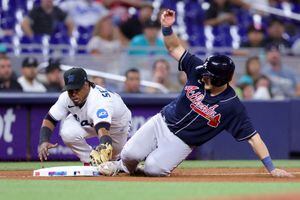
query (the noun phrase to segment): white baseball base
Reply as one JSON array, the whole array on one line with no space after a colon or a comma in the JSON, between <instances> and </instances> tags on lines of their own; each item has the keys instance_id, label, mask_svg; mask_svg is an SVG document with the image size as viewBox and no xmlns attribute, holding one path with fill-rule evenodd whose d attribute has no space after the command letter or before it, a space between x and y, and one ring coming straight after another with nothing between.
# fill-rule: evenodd
<instances>
[{"instance_id":1,"label":"white baseball base","mask_svg":"<svg viewBox=\"0 0 300 200\"><path fill-rule=\"evenodd\" d=\"M56 167L44 168L36 170L33 171L33 176L43 177L60 176L66 176L68 177L73 176L71 177L78 176L99 176L101 175L97 169L96 167L90 166L63 166L59 167Z\"/></svg>"}]
</instances>

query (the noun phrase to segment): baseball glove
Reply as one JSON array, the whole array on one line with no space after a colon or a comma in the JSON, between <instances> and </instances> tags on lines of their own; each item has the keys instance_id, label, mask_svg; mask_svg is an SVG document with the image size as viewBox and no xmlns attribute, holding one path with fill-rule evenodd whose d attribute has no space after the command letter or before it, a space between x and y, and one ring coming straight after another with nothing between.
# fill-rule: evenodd
<instances>
[{"instance_id":1,"label":"baseball glove","mask_svg":"<svg viewBox=\"0 0 300 200\"><path fill-rule=\"evenodd\" d=\"M112 159L112 156L113 148L111 144L106 143L104 144L100 144L96 149L91 151L90 156L90 160L91 158L90 164L93 166L97 166L104 162L106 162Z\"/></svg>"}]
</instances>

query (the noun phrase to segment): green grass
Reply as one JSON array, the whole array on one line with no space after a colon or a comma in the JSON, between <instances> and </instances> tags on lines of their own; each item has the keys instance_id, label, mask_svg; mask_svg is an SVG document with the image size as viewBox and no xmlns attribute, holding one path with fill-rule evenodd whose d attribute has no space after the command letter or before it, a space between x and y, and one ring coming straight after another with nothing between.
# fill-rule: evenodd
<instances>
[{"instance_id":1,"label":"green grass","mask_svg":"<svg viewBox=\"0 0 300 200\"><path fill-rule=\"evenodd\" d=\"M222 197L234 195L238 196L250 194L266 194L299 191L300 183L225 183L193 183L157 182L153 183L149 182L108 182L86 181L34 181L0 180L0 199L29 199L33 200L36 199L40 200L67 199L77 200L82 199L106 199L104 200L115 199L129 200L138 199L149 200L198 199L212 197Z\"/></svg>"},{"instance_id":2,"label":"green grass","mask_svg":"<svg viewBox=\"0 0 300 200\"><path fill-rule=\"evenodd\" d=\"M183 162L180 166L182 168L224 168L228 167L233 168L252 168L263 167L263 165L260 161L256 160L218 160L216 161L187 161ZM300 161L298 160L273 160L274 164L276 167L285 168L300 168Z\"/></svg>"},{"instance_id":3,"label":"green grass","mask_svg":"<svg viewBox=\"0 0 300 200\"><path fill-rule=\"evenodd\" d=\"M41 162L0 162L0 170L30 170L43 168ZM64 166L82 166L83 164L79 162L43 162L44 167Z\"/></svg>"},{"instance_id":4,"label":"green grass","mask_svg":"<svg viewBox=\"0 0 300 200\"><path fill-rule=\"evenodd\" d=\"M103 181L63 180L10 180L0 179L0 200L16 199L29 200L41 199L45 200L62 199L70 199L74 200L89 199L102 199L106 200L113 199L132 200L136 199L151 200L169 200L177 199L190 200L214 197L227 197L234 196L266 194L296 192L300 192L300 182L280 183L266 182L268 183L234 182L183 182L179 183L173 182L123 182ZM215 168L226 167L260 167L263 165L258 161L186 161L179 166L182 168L211 167ZM31 170L41 168L40 162L0 162L0 170ZM279 160L274 162L276 166L285 168L300 167L300 161ZM45 167L72 165L82 165L78 162L44 162Z\"/></svg>"}]
</instances>

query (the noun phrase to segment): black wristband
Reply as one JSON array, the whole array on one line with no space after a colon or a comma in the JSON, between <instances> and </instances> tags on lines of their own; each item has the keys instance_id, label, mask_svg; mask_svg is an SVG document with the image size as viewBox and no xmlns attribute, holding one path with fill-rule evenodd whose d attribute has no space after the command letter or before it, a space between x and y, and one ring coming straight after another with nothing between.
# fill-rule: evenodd
<instances>
[{"instance_id":1,"label":"black wristband","mask_svg":"<svg viewBox=\"0 0 300 200\"><path fill-rule=\"evenodd\" d=\"M162 30L163 36L168 36L172 35L173 31L171 26L169 27L162 27Z\"/></svg>"},{"instance_id":2,"label":"black wristband","mask_svg":"<svg viewBox=\"0 0 300 200\"><path fill-rule=\"evenodd\" d=\"M108 132L110 129L110 123L106 122L101 122L97 123L94 127L97 133L98 133L98 132L100 128L105 128Z\"/></svg>"},{"instance_id":3,"label":"black wristband","mask_svg":"<svg viewBox=\"0 0 300 200\"><path fill-rule=\"evenodd\" d=\"M107 143L112 145L112 138L108 135L104 135L100 137L99 142L100 140L100 146L102 144L106 144Z\"/></svg>"},{"instance_id":4,"label":"black wristband","mask_svg":"<svg viewBox=\"0 0 300 200\"><path fill-rule=\"evenodd\" d=\"M42 128L41 126L40 133L39 145L43 143L44 142L49 142L51 137L52 133L51 129L45 126L43 126Z\"/></svg>"}]
</instances>

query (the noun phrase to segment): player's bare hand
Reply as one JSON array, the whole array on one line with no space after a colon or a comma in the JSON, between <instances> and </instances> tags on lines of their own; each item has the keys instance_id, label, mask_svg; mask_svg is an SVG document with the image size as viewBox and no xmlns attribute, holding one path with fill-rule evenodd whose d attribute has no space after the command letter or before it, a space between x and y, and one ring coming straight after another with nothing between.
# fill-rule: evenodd
<instances>
[{"instance_id":1,"label":"player's bare hand","mask_svg":"<svg viewBox=\"0 0 300 200\"><path fill-rule=\"evenodd\" d=\"M274 177L286 177L291 178L295 176L290 173L284 170L276 168L277 169L275 169L271 171L271 175Z\"/></svg>"},{"instance_id":2,"label":"player's bare hand","mask_svg":"<svg viewBox=\"0 0 300 200\"><path fill-rule=\"evenodd\" d=\"M48 150L52 148L56 148L58 145L57 143L53 144L48 142L44 142L39 146L38 150L39 158L41 161L46 160L47 160L47 157L48 159L49 154Z\"/></svg>"},{"instance_id":3,"label":"player's bare hand","mask_svg":"<svg viewBox=\"0 0 300 200\"><path fill-rule=\"evenodd\" d=\"M160 21L162 26L165 27L169 27L173 25L175 21L175 11L168 9L165 11L163 11L163 13L161 15Z\"/></svg>"}]
</instances>

